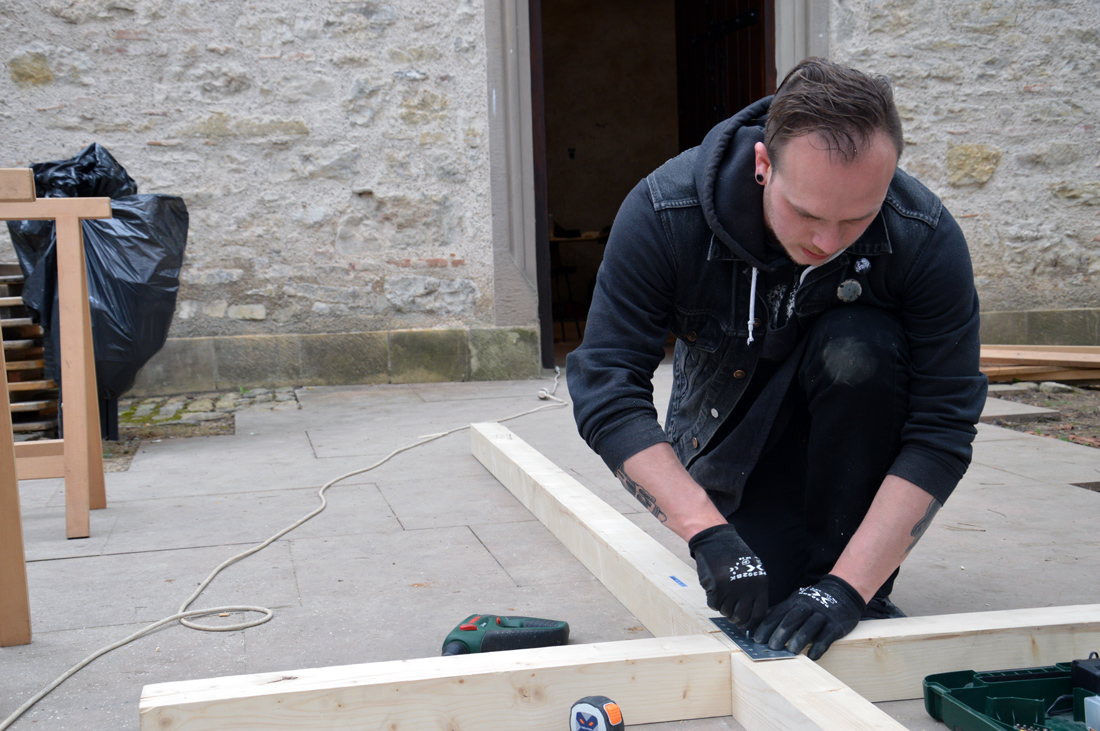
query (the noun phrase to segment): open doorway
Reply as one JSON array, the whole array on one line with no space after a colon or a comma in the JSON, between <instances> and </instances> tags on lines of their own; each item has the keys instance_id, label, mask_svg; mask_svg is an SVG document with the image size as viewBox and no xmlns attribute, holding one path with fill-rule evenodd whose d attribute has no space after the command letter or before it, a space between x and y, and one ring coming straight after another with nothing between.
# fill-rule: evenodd
<instances>
[{"instance_id":1,"label":"open doorway","mask_svg":"<svg viewBox=\"0 0 1100 731\"><path fill-rule=\"evenodd\" d=\"M629 191L664 161L699 143L711 127L775 88L774 0L543 0L531 0L532 28L541 27L541 70L534 52L534 89L542 88L541 110L545 124L545 192L549 256L542 257L549 270L549 289L539 294L551 301L552 332L542 334L553 338L555 361L563 366L565 355L580 344L596 275L614 216Z\"/></svg>"}]
</instances>

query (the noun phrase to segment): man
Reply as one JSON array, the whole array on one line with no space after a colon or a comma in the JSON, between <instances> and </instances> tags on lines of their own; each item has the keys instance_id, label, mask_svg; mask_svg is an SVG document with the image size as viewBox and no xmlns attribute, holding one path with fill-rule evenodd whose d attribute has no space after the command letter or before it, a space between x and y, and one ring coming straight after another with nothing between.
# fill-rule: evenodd
<instances>
[{"instance_id":1,"label":"man","mask_svg":"<svg viewBox=\"0 0 1100 731\"><path fill-rule=\"evenodd\" d=\"M712 130L701 145L667 162L632 190L616 218L602 263L583 345L569 357L567 373L580 433L640 502L688 542L710 605L761 641L818 658L863 618L905 616L888 599L896 573L968 466L987 383L978 370L978 304L968 252L961 231L935 195L896 167L905 143L888 81L812 57L793 68L774 97L757 102ZM664 429L656 421L651 380L669 331L676 336L673 389Z\"/></svg>"}]
</instances>

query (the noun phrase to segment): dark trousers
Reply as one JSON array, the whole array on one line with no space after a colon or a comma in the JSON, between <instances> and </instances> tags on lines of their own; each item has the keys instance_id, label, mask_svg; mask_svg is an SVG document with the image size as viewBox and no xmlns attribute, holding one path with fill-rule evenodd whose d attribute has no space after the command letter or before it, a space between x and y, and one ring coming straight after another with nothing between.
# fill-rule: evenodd
<instances>
[{"instance_id":1,"label":"dark trousers","mask_svg":"<svg viewBox=\"0 0 1100 731\"><path fill-rule=\"evenodd\" d=\"M726 494L711 492L711 498L762 560L768 573L771 605L783 600L798 588L814 584L832 568L863 519L900 447L900 434L908 412L909 361L903 328L897 318L882 310L852 304L839 306L823 314L807 334L797 372L788 388L761 455L747 479L738 507L728 513L722 505L732 506ZM876 594L887 597L892 589L896 571ZM751 408L745 420L754 419Z\"/></svg>"}]
</instances>

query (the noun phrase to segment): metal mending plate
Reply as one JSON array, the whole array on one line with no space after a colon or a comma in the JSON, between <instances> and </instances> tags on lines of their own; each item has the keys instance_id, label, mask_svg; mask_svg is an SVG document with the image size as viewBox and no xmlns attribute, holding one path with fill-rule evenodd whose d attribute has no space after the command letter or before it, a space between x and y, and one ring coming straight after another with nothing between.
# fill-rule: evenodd
<instances>
[{"instance_id":1,"label":"metal mending plate","mask_svg":"<svg viewBox=\"0 0 1100 731\"><path fill-rule=\"evenodd\" d=\"M796 657L795 654L785 649L777 650L772 650L765 644L758 644L752 641L747 632L738 628L728 619L724 617L714 617L710 620L728 637L734 642L754 661L776 660Z\"/></svg>"}]
</instances>

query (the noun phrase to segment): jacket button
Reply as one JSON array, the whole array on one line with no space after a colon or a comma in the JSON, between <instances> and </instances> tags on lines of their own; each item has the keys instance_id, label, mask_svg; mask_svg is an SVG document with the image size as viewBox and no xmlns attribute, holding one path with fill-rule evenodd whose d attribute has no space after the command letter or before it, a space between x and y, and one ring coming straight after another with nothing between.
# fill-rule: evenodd
<instances>
[{"instance_id":1,"label":"jacket button","mask_svg":"<svg viewBox=\"0 0 1100 731\"><path fill-rule=\"evenodd\" d=\"M754 328L760 328L762 325L762 320L759 318L754 318L752 322Z\"/></svg>"},{"instance_id":2,"label":"jacket button","mask_svg":"<svg viewBox=\"0 0 1100 731\"><path fill-rule=\"evenodd\" d=\"M699 443L697 438L693 438L692 441L693 448L698 449L699 445Z\"/></svg>"},{"instance_id":3,"label":"jacket button","mask_svg":"<svg viewBox=\"0 0 1100 731\"><path fill-rule=\"evenodd\" d=\"M697 341L697 334L695 331L691 331L686 334L685 339L689 342L693 343Z\"/></svg>"},{"instance_id":4,"label":"jacket button","mask_svg":"<svg viewBox=\"0 0 1100 731\"><path fill-rule=\"evenodd\" d=\"M712 408L710 412L710 413L713 418L717 418L719 417L719 413L717 409Z\"/></svg>"},{"instance_id":5,"label":"jacket button","mask_svg":"<svg viewBox=\"0 0 1100 731\"><path fill-rule=\"evenodd\" d=\"M735 379L742 379L744 378L746 374L744 370L739 370L734 371L733 375Z\"/></svg>"}]
</instances>

